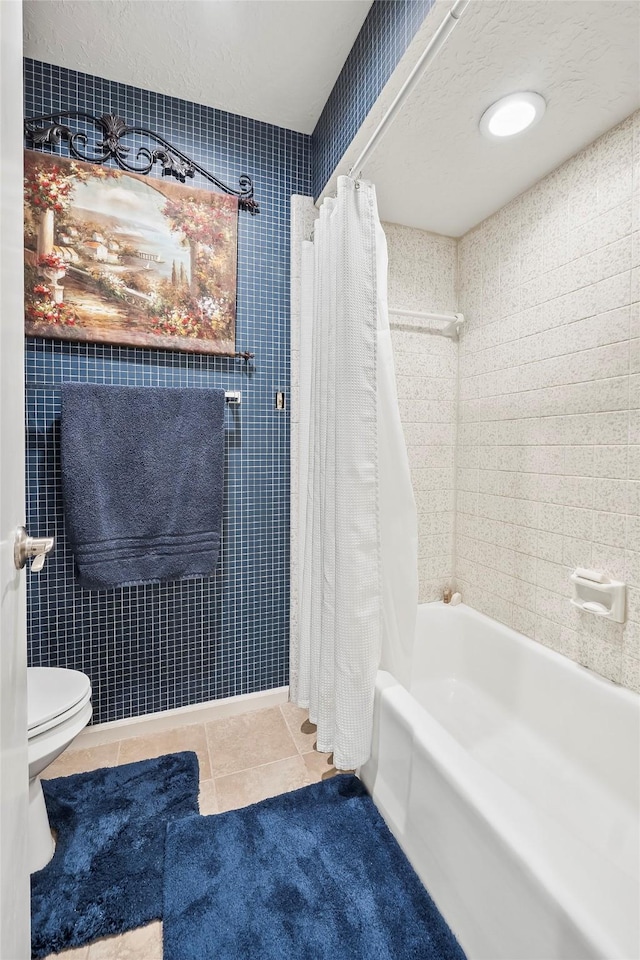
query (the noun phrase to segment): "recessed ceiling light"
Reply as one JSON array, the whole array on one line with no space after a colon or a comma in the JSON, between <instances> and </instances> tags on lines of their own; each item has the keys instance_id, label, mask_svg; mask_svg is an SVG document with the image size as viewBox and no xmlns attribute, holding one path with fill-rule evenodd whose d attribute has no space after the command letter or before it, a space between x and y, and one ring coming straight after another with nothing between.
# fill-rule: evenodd
<instances>
[{"instance_id":1,"label":"recessed ceiling light","mask_svg":"<svg viewBox=\"0 0 640 960\"><path fill-rule=\"evenodd\" d=\"M479 126L482 134L490 139L501 139L516 136L538 123L544 114L546 107L546 103L542 95L532 92L520 92L503 97L488 108L481 117Z\"/></svg>"}]
</instances>

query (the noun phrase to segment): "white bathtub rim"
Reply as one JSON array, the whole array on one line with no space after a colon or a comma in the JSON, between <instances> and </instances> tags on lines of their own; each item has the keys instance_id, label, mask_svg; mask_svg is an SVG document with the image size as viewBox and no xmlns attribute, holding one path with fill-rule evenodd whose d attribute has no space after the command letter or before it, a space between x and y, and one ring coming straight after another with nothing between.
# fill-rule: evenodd
<instances>
[{"instance_id":1,"label":"white bathtub rim","mask_svg":"<svg viewBox=\"0 0 640 960\"><path fill-rule=\"evenodd\" d=\"M560 653L465 605L452 608L440 602L419 606L413 695L388 675L378 677L376 699L385 696L376 712L378 734L372 764L364 771L375 798L377 784L383 809L399 842L413 838L423 852L416 854L429 883L437 881L424 857L429 851L428 831L420 841L423 811L419 794L412 793L413 767L421 771L425 763L417 730L422 729L431 770L461 803L472 810L480 837L485 829L500 858L513 866L543 904L546 900L568 934L576 956L589 956L603 960L630 960L637 957L638 917L634 900L637 859L623 855L634 845L635 800L631 805L624 781L612 781L611 797L613 806L603 805L604 823L620 824L617 837L612 833L612 842L589 843L589 833L575 832L562 816L556 820L553 807L538 803L476 757L429 712L429 698L419 702L422 671L434 665L433 677L469 679L482 690L486 669L468 675L465 659L446 655L446 638L450 628L454 639L473 644L475 623L479 628L480 656L484 655L485 630L488 642L489 664L506 651L506 673L497 676L496 693L500 696L500 682L511 682L511 670L535 657L542 682L552 671L560 688L566 679L568 696L575 690L578 720L583 709L591 710L592 718L610 705L621 733L638 719L639 696ZM443 848L430 849L441 872L455 880L455 872L466 860L455 852L456 829ZM441 635L445 652L420 662L419 644L427 636ZM623 748L615 753L625 765L629 747L635 750L634 735L623 737ZM394 764L395 738L402 736L406 741L397 741L408 775ZM503 957L514 957L514 942L506 942L510 950ZM545 728L550 744L554 743L553 728ZM530 943L540 948L532 927ZM515 639L520 649L508 647ZM446 899L440 907L446 917ZM438 892L448 898L444 887ZM622 808L615 804L622 797ZM411 860L411 849L404 849Z\"/></svg>"},{"instance_id":2,"label":"white bathtub rim","mask_svg":"<svg viewBox=\"0 0 640 960\"><path fill-rule=\"evenodd\" d=\"M445 728L390 674L380 671L379 676L385 687L380 691L381 699L391 703L393 708L414 713L419 709L421 728L427 733L428 747L414 729L414 747L428 754L428 759L437 769L439 773L468 803L472 804L479 817L509 855L516 858L524 873L536 881L579 934L594 944L599 955L614 960L621 959L621 943L613 941L607 929L558 877L551 863L532 842L531 819L539 815L528 800L509 784L484 768L478 760L467 752ZM395 824L394 834L401 838L402 833Z\"/></svg>"},{"instance_id":3,"label":"white bathtub rim","mask_svg":"<svg viewBox=\"0 0 640 960\"><path fill-rule=\"evenodd\" d=\"M422 679L430 677L474 686L495 696L498 707L521 718L523 723L563 754L567 763L577 763L578 767L610 794L615 804L620 802L637 823L640 799L640 696L586 668L567 657L464 605L444 610L444 603L422 605L417 615L421 629L416 642L417 653L412 694L429 709L429 683L423 688ZM537 709L532 696L544 700L547 682L555 693L551 714L556 716L549 727L546 707ZM532 667L534 680L524 684L523 713L512 699L511 692ZM445 631L434 662L427 643L420 643L421 637L433 631ZM608 739L602 731L608 728L597 719L602 715L610 717L613 731ZM575 722L584 714L586 725ZM470 657L467 667L465 647L469 649ZM483 655L478 663L477 650ZM504 659L504 670L499 668Z\"/></svg>"},{"instance_id":4,"label":"white bathtub rim","mask_svg":"<svg viewBox=\"0 0 640 960\"><path fill-rule=\"evenodd\" d=\"M387 703L404 717L420 710L420 723L416 725L423 735L413 730L414 747L424 750L441 775L465 801L473 805L476 813L504 849L550 898L577 932L594 944L599 956L620 959L624 950L619 941L615 943L609 930L618 928L620 918L611 916L618 898L613 894L609 897L598 897L594 905L589 905L590 887L582 887L583 898L576 897L568 881L554 868L552 844L548 844L546 852L533 842L535 822L543 816L550 836L557 835L557 848L568 851L566 863L579 862L581 849L587 864L591 855L589 849L581 846L580 841L554 822L551 816L539 810L514 787L487 769L474 757L389 673L380 670L377 680L380 709ZM544 658L564 671L568 670L585 682L635 708L639 705L637 695L578 664L563 655L469 607L463 604L446 610L457 620L462 616L480 620L493 631L498 630L504 639L511 640L514 634L534 656ZM636 882L621 866L610 861L614 892L621 890L614 880ZM394 822L394 833L402 840L402 826ZM421 606L443 608L448 606L440 602ZM625 931L632 939L635 935L635 930ZM394 816L384 805L387 816ZM426 737L427 745L421 742Z\"/></svg>"},{"instance_id":5,"label":"white bathtub rim","mask_svg":"<svg viewBox=\"0 0 640 960\"><path fill-rule=\"evenodd\" d=\"M640 702L640 694L600 674L543 643L516 630L507 624L495 619L463 602L452 606L440 600L418 605L418 613L422 609L433 608L446 609L448 615L455 617L462 614L479 620L487 626L507 637L515 636L528 648L551 661L562 665L563 669L567 669L596 686L603 685L623 701L629 704L637 709Z\"/></svg>"}]
</instances>

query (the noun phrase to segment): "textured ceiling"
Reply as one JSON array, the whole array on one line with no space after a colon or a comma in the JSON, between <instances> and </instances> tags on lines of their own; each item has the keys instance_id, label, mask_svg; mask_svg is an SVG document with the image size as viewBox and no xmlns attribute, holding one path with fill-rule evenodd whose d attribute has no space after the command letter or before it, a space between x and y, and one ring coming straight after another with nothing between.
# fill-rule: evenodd
<instances>
[{"instance_id":1,"label":"textured ceiling","mask_svg":"<svg viewBox=\"0 0 640 960\"><path fill-rule=\"evenodd\" d=\"M381 215L386 220L458 237L547 174L559 164L640 107L640 4L634 0L474 0L363 172L376 183ZM548 100L546 116L534 129L509 142L488 141L479 134L478 122L485 109L502 95L521 90L536 90ZM442 20L446 9L439 5L428 18Z\"/></svg>"},{"instance_id":2,"label":"textured ceiling","mask_svg":"<svg viewBox=\"0 0 640 960\"><path fill-rule=\"evenodd\" d=\"M369 0L172 0L24 0L24 38L25 56L214 107L306 133L311 133L371 5Z\"/></svg>"}]
</instances>

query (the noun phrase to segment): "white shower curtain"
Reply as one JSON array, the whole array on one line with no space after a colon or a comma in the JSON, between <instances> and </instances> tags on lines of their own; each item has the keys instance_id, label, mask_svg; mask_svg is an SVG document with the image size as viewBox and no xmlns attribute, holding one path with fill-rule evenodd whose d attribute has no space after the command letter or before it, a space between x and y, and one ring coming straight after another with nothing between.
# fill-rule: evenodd
<instances>
[{"instance_id":1,"label":"white shower curtain","mask_svg":"<svg viewBox=\"0 0 640 960\"><path fill-rule=\"evenodd\" d=\"M374 186L341 176L336 199L323 201L313 240L303 247L299 368L300 401L299 494L299 581L298 642L291 647L296 659L291 698L309 710L310 720L317 725L317 750L333 753L337 769L354 769L366 761L370 754L375 675L380 665L408 684L417 600L417 522L406 449L399 415L386 301L387 269L386 241L378 216Z\"/></svg>"}]
</instances>

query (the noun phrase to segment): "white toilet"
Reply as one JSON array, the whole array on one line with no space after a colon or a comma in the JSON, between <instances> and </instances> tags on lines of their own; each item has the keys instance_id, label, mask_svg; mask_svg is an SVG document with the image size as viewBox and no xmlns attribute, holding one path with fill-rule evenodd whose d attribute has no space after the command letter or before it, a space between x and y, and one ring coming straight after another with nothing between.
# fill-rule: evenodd
<instances>
[{"instance_id":1,"label":"white toilet","mask_svg":"<svg viewBox=\"0 0 640 960\"><path fill-rule=\"evenodd\" d=\"M65 750L88 723L92 714L90 679L81 672L68 669L44 667L27 668L28 708L29 813L29 861L30 873L42 869L53 856L55 845L51 832L39 775Z\"/></svg>"}]
</instances>

